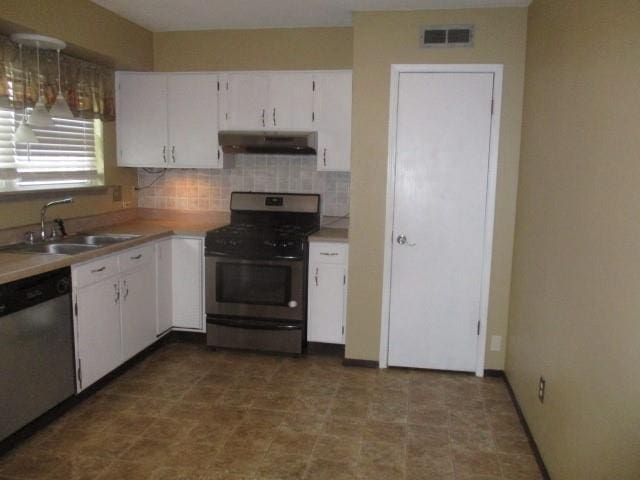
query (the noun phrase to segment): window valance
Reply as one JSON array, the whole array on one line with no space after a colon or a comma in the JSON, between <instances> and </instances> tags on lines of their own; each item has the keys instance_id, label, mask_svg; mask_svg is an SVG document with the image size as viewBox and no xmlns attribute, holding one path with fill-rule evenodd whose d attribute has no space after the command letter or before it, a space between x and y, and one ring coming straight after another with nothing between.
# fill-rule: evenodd
<instances>
[{"instance_id":1,"label":"window valance","mask_svg":"<svg viewBox=\"0 0 640 480\"><path fill-rule=\"evenodd\" d=\"M63 93L74 115L81 118L92 119L113 120L115 116L114 85L114 69L61 54L61 81ZM23 85L26 85L26 99L27 107L33 107L38 97L37 65L35 48L23 47L24 73L21 69L18 45L5 36L0 35L0 107L11 107L18 110L23 108ZM55 51L40 50L40 78L47 108L55 103L58 88L57 55Z\"/></svg>"}]
</instances>

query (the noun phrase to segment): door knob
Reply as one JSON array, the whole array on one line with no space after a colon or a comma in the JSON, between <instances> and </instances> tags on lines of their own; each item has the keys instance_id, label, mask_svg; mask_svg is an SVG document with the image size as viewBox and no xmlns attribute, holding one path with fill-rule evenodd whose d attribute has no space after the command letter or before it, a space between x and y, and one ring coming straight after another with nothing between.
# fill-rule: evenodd
<instances>
[{"instance_id":1,"label":"door knob","mask_svg":"<svg viewBox=\"0 0 640 480\"><path fill-rule=\"evenodd\" d=\"M406 236L403 233L396 238L398 244L402 245L406 245L411 247L415 246L415 243L409 243Z\"/></svg>"}]
</instances>

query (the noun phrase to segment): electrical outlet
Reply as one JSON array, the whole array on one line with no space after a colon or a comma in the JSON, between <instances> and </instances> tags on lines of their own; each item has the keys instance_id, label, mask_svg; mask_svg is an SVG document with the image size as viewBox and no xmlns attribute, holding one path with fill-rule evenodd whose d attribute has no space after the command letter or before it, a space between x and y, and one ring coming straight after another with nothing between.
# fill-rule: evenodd
<instances>
[{"instance_id":1,"label":"electrical outlet","mask_svg":"<svg viewBox=\"0 0 640 480\"><path fill-rule=\"evenodd\" d=\"M490 350L493 351L500 351L501 347L502 337L498 335L493 335L491 338Z\"/></svg>"},{"instance_id":2,"label":"electrical outlet","mask_svg":"<svg viewBox=\"0 0 640 480\"><path fill-rule=\"evenodd\" d=\"M118 185L117 185L113 187L112 195L113 197L113 202L118 202L122 201L123 197L122 196L122 186Z\"/></svg>"},{"instance_id":3,"label":"electrical outlet","mask_svg":"<svg viewBox=\"0 0 640 480\"><path fill-rule=\"evenodd\" d=\"M546 384L546 380L541 376L539 380L538 393L538 398L542 404L543 403L544 403Z\"/></svg>"}]
</instances>

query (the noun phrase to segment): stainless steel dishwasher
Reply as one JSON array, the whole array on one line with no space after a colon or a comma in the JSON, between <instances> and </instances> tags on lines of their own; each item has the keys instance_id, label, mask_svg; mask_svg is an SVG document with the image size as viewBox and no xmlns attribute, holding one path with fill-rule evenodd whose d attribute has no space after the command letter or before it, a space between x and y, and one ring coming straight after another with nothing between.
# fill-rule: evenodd
<instances>
[{"instance_id":1,"label":"stainless steel dishwasher","mask_svg":"<svg viewBox=\"0 0 640 480\"><path fill-rule=\"evenodd\" d=\"M9 283L0 285L0 440L4 439L75 393L75 370L70 288L70 272L67 268Z\"/></svg>"}]
</instances>

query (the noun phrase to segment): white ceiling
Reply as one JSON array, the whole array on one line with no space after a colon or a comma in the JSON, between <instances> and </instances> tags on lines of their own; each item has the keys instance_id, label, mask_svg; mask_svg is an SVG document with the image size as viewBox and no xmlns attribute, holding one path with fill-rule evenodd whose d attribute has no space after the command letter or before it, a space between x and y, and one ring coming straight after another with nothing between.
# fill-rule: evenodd
<instances>
[{"instance_id":1,"label":"white ceiling","mask_svg":"<svg viewBox=\"0 0 640 480\"><path fill-rule=\"evenodd\" d=\"M152 31L171 31L239 28L252 28L346 26L351 25L351 12L358 11L413 10L436 9L497 7L504 6L527 7L531 0L91 0L94 2Z\"/></svg>"}]
</instances>

